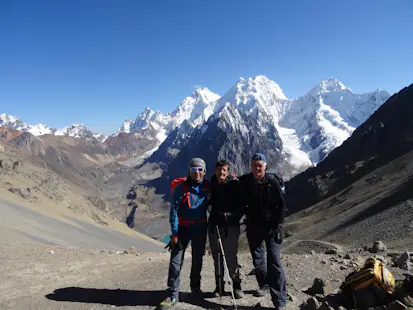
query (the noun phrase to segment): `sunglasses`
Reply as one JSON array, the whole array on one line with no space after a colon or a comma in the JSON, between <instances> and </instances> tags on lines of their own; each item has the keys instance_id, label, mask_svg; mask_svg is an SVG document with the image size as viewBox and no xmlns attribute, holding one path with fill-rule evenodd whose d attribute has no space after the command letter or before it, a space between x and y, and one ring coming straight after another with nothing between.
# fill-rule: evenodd
<instances>
[{"instance_id":1,"label":"sunglasses","mask_svg":"<svg viewBox=\"0 0 413 310\"><path fill-rule=\"evenodd\" d=\"M190 167L190 172L203 172L204 170L204 168L200 167Z\"/></svg>"}]
</instances>

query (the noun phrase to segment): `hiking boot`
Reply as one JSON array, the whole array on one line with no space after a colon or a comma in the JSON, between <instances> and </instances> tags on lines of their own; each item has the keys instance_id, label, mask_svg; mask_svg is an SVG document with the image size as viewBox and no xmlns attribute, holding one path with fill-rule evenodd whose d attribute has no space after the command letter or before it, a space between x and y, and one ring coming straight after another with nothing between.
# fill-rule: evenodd
<instances>
[{"instance_id":1,"label":"hiking boot","mask_svg":"<svg viewBox=\"0 0 413 310\"><path fill-rule=\"evenodd\" d=\"M202 299L204 298L204 294L200 288L191 288L191 297L195 299Z\"/></svg>"},{"instance_id":2,"label":"hiking boot","mask_svg":"<svg viewBox=\"0 0 413 310\"><path fill-rule=\"evenodd\" d=\"M234 295L235 299L240 299L244 297L244 294L241 288L234 288Z\"/></svg>"},{"instance_id":3,"label":"hiking boot","mask_svg":"<svg viewBox=\"0 0 413 310\"><path fill-rule=\"evenodd\" d=\"M160 303L158 307L159 310L164 310L172 308L178 302L176 298L170 297L168 297Z\"/></svg>"},{"instance_id":4,"label":"hiking boot","mask_svg":"<svg viewBox=\"0 0 413 310\"><path fill-rule=\"evenodd\" d=\"M219 289L218 288L214 288L216 289L208 294L208 298L216 298L221 297L219 293ZM222 292L222 296L224 296L225 292L222 288L221 294Z\"/></svg>"},{"instance_id":5,"label":"hiking boot","mask_svg":"<svg viewBox=\"0 0 413 310\"><path fill-rule=\"evenodd\" d=\"M267 295L269 290L269 289L268 285L265 285L259 289L256 292L255 290L254 296L257 297L263 297Z\"/></svg>"}]
</instances>

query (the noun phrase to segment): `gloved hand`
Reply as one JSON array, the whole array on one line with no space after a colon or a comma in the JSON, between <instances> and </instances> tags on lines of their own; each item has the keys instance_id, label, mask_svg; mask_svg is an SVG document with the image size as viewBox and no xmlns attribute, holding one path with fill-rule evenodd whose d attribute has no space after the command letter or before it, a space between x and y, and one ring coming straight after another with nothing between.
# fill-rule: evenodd
<instances>
[{"instance_id":1,"label":"gloved hand","mask_svg":"<svg viewBox=\"0 0 413 310\"><path fill-rule=\"evenodd\" d=\"M179 248L179 240L178 236L171 236L171 238L169 242L165 247L169 252L174 248L178 246Z\"/></svg>"},{"instance_id":2,"label":"gloved hand","mask_svg":"<svg viewBox=\"0 0 413 310\"><path fill-rule=\"evenodd\" d=\"M276 228L272 229L272 236L274 239L276 243L281 244L284 238L284 231L282 227L282 225L277 225Z\"/></svg>"}]
</instances>

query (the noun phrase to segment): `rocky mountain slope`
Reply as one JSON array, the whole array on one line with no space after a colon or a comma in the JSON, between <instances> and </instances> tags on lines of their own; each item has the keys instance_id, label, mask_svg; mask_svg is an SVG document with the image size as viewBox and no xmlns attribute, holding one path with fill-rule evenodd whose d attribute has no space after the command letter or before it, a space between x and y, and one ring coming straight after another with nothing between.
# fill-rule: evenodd
<instances>
[{"instance_id":1,"label":"rocky mountain slope","mask_svg":"<svg viewBox=\"0 0 413 310\"><path fill-rule=\"evenodd\" d=\"M53 203L60 209L68 209L73 213L102 225L107 225L109 219L123 222L126 228L126 220L133 210L136 223L154 218L158 213L147 206L147 201L161 201L161 198L153 197L149 194L145 197L139 196L135 205L138 209L128 205L130 201L126 199L129 189L135 181L144 175L137 175L134 169L122 164L122 157L110 153L106 145L95 139L76 138L67 136L57 136L51 135L35 136L28 132L9 129L2 126L0 130L0 190L5 190L17 199L36 204ZM146 228L138 224L135 229L146 232ZM148 173L148 177L157 177ZM155 233L157 237L164 235Z\"/></svg>"},{"instance_id":2,"label":"rocky mountain slope","mask_svg":"<svg viewBox=\"0 0 413 310\"><path fill-rule=\"evenodd\" d=\"M360 191L364 188L379 188L383 182L390 186L398 184L401 179L392 176L402 174L406 183L409 179L410 171L408 167L409 154L413 147L411 136L413 131L410 119L413 112L410 103L413 99L413 84L394 95L372 115L369 119L356 129L352 136L339 147L334 150L327 158L316 167L312 168L297 176L287 183L288 190L287 199L292 213L302 210L320 201L337 194L345 190L349 191L353 190ZM366 183L356 188L352 184L370 175L370 180L366 180ZM382 174L386 174L390 180L386 180ZM293 194L299 189L300 195ZM340 200L338 194L335 200ZM404 155L407 160L402 160ZM376 169L379 173L373 173Z\"/></svg>"},{"instance_id":3,"label":"rocky mountain slope","mask_svg":"<svg viewBox=\"0 0 413 310\"><path fill-rule=\"evenodd\" d=\"M335 150L320 164L295 177L286 184L287 192L286 199L289 211L286 228L291 234L290 241L297 240L311 236L316 239L348 245L360 245L379 239L383 240L392 248L413 249L413 195L411 191L413 176L413 168L412 159L413 153L411 116L413 112L410 104L413 100L413 84L393 96L353 133L351 137Z\"/></svg>"}]
</instances>

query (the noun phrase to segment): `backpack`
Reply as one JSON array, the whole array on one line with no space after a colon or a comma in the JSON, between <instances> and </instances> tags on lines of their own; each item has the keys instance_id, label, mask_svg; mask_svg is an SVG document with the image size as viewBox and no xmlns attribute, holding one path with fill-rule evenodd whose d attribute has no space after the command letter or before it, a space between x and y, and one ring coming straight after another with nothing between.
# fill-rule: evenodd
<instances>
[{"instance_id":1,"label":"backpack","mask_svg":"<svg viewBox=\"0 0 413 310\"><path fill-rule=\"evenodd\" d=\"M382 305L395 293L395 281L394 277L391 273L381 261L373 257L367 259L363 267L359 268L351 273L346 277L342 287L344 293L352 297L355 309L362 308L367 308Z\"/></svg>"},{"instance_id":2,"label":"backpack","mask_svg":"<svg viewBox=\"0 0 413 310\"><path fill-rule=\"evenodd\" d=\"M182 186L182 200L181 204L187 203L189 208L191 208L191 204L188 193L189 195L188 183L186 182L187 178L188 177L179 177L177 178L176 178L170 182L171 191L171 195L173 195L175 188L179 185L177 184L183 183Z\"/></svg>"},{"instance_id":3,"label":"backpack","mask_svg":"<svg viewBox=\"0 0 413 310\"><path fill-rule=\"evenodd\" d=\"M272 175L276 178L280 185L281 189L284 195L285 193L285 184L281 176L277 173L273 174L270 175Z\"/></svg>"},{"instance_id":4,"label":"backpack","mask_svg":"<svg viewBox=\"0 0 413 310\"><path fill-rule=\"evenodd\" d=\"M266 180L263 182L271 185L269 186L268 187L268 194L270 198L271 201L272 197L272 187L273 187L275 182L278 182L279 185L283 194L285 193L285 188L284 183L282 179L279 175L272 173L266 173Z\"/></svg>"},{"instance_id":5,"label":"backpack","mask_svg":"<svg viewBox=\"0 0 413 310\"><path fill-rule=\"evenodd\" d=\"M171 192L172 197L174 192L174 191L178 184L183 183L182 186L182 200L181 204L188 204L189 209L190 208L192 207L189 197L189 192L188 183L186 182L187 178L188 177L179 177L174 179L170 182ZM210 189L210 184L208 180L204 178L205 186L206 190L209 191Z\"/></svg>"}]
</instances>

